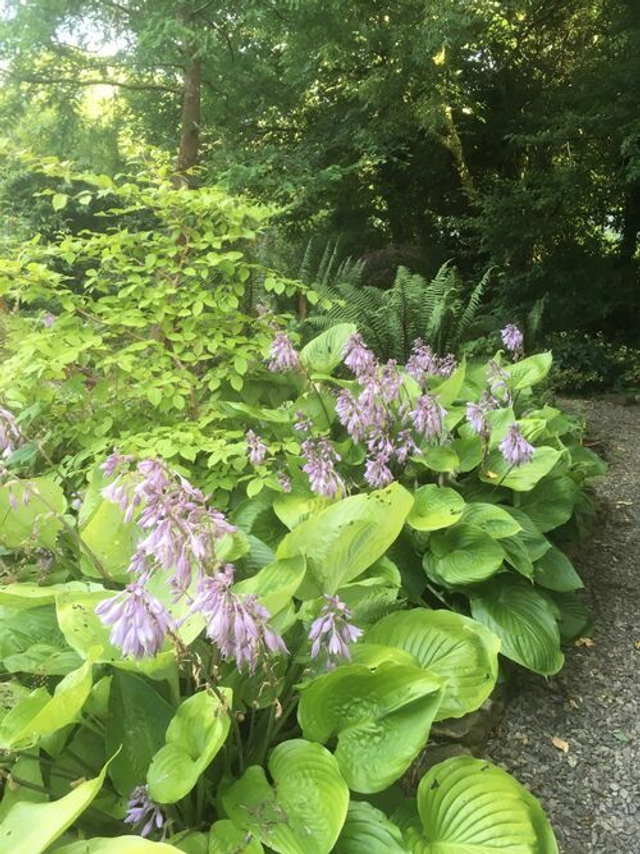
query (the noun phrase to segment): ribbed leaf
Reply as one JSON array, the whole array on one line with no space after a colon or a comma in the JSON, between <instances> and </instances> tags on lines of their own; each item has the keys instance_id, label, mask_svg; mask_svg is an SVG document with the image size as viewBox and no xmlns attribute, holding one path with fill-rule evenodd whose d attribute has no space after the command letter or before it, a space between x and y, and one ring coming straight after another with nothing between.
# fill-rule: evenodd
<instances>
[{"instance_id":1,"label":"ribbed leaf","mask_svg":"<svg viewBox=\"0 0 640 854\"><path fill-rule=\"evenodd\" d=\"M532 490L522 496L519 506L532 520L541 532L547 532L567 522L572 517L578 490L577 484L572 478L565 476L545 478Z\"/></svg>"},{"instance_id":2,"label":"ribbed leaf","mask_svg":"<svg viewBox=\"0 0 640 854\"><path fill-rule=\"evenodd\" d=\"M324 594L333 594L343 585L356 578L383 555L399 534L413 502L412 495L397 482L384 489L349 497L332 505L316 516L301 523L282 540L277 552L278 559L303 554L307 560L307 573L297 592L298 597L304 599L316 598Z\"/></svg>"},{"instance_id":3,"label":"ribbed leaf","mask_svg":"<svg viewBox=\"0 0 640 854\"><path fill-rule=\"evenodd\" d=\"M361 665L343 666L312 681L303 691L298 710L298 719L306 739L325 743L337 737L335 753L342 775L352 791L367 793L382 791L401 777L426 743L430 727L443 697L444 680L418 667L384 662L374 672Z\"/></svg>"},{"instance_id":4,"label":"ribbed leaf","mask_svg":"<svg viewBox=\"0 0 640 854\"><path fill-rule=\"evenodd\" d=\"M302 350L300 355L303 365L312 373L330 374L341 362L344 354L344 347L350 335L357 331L356 325L352 323L342 323L331 327L310 341Z\"/></svg>"},{"instance_id":5,"label":"ribbed leaf","mask_svg":"<svg viewBox=\"0 0 640 854\"><path fill-rule=\"evenodd\" d=\"M510 575L503 575L478 589L471 598L472 615L502 639L502 652L505 656L535 672L544 675L553 675L561 669L565 658L560 650L560 636L555 616L556 611L548 599L536 591L532 585L523 579Z\"/></svg>"},{"instance_id":6,"label":"ribbed leaf","mask_svg":"<svg viewBox=\"0 0 640 854\"><path fill-rule=\"evenodd\" d=\"M451 526L461 518L465 507L464 499L453 489L430 484L419 488L414 495L415 502L407 518L408 524L415 529L421 531L430 531Z\"/></svg>"},{"instance_id":7,"label":"ribbed leaf","mask_svg":"<svg viewBox=\"0 0 640 854\"><path fill-rule=\"evenodd\" d=\"M431 553L425 554L425 570L436 579L452 585L472 584L482 582L497 572L506 556L503 548L490 536L479 528L465 524L458 524L443 531L437 531L431 536L430 545Z\"/></svg>"},{"instance_id":8,"label":"ribbed leaf","mask_svg":"<svg viewBox=\"0 0 640 854\"><path fill-rule=\"evenodd\" d=\"M421 780L417 795L417 804L422 830L418 836L414 829L408 829L406 836L416 854L527 854L557 854L558 849L553 832L539 803L530 793L506 772L488 762L470 757L456 757L434 766Z\"/></svg>"},{"instance_id":9,"label":"ribbed leaf","mask_svg":"<svg viewBox=\"0 0 640 854\"><path fill-rule=\"evenodd\" d=\"M568 557L557 547L551 546L547 553L534 564L534 579L536 583L547 589L560 592L572 591L584 587L582 581Z\"/></svg>"},{"instance_id":10,"label":"ribbed leaf","mask_svg":"<svg viewBox=\"0 0 640 854\"><path fill-rule=\"evenodd\" d=\"M447 680L443 699L435 719L458 718L478 708L493 690L498 675L498 656L500 641L498 637L475 620L450 611L418 609L393 613L383 619L364 635L366 644L388 644L410 653L421 666Z\"/></svg>"},{"instance_id":11,"label":"ribbed leaf","mask_svg":"<svg viewBox=\"0 0 640 854\"><path fill-rule=\"evenodd\" d=\"M346 820L339 838L334 850L334 854L409 854L410 849L405 845L399 828L390 821L384 813L364 801L355 801L350 804Z\"/></svg>"},{"instance_id":12,"label":"ribbed leaf","mask_svg":"<svg viewBox=\"0 0 640 854\"><path fill-rule=\"evenodd\" d=\"M340 773L335 757L320 745L299 739L281 743L272 753L267 764L274 786L269 783L262 767L252 765L240 779L229 788L222 798L226 813L236 824L247 829L264 844L280 854L330 854L346 819L349 802L349 791Z\"/></svg>"},{"instance_id":13,"label":"ribbed leaf","mask_svg":"<svg viewBox=\"0 0 640 854\"><path fill-rule=\"evenodd\" d=\"M525 492L534 488L538 482L552 470L560 458L561 452L551 447L543 446L535 449L531 461L515 468L510 466L498 450L494 451L489 455L485 472L480 475L480 479L488 483L499 484L519 492Z\"/></svg>"},{"instance_id":14,"label":"ribbed leaf","mask_svg":"<svg viewBox=\"0 0 640 854\"><path fill-rule=\"evenodd\" d=\"M518 522L506 509L494 504L479 502L473 502L466 505L462 521L482 530L494 539L499 539L515 535L521 530L521 526Z\"/></svg>"}]
</instances>

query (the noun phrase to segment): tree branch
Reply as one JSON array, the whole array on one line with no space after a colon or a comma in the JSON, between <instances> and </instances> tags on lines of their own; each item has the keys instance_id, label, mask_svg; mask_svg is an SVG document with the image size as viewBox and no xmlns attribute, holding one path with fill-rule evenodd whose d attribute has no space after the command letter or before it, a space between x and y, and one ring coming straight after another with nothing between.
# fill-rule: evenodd
<instances>
[{"instance_id":1,"label":"tree branch","mask_svg":"<svg viewBox=\"0 0 640 854\"><path fill-rule=\"evenodd\" d=\"M160 91L179 95L183 94L181 88L161 84L151 83L140 83L126 82L105 78L81 79L77 78L55 77L39 77L28 75L29 76L9 77L9 79L21 83L25 83L35 85L47 85L66 84L78 86L107 85L137 91Z\"/></svg>"}]
</instances>

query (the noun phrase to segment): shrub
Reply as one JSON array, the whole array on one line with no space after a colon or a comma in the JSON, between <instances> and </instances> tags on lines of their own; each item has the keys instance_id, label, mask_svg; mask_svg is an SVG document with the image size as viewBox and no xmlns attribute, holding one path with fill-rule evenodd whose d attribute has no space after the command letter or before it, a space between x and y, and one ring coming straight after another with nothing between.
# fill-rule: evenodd
<instances>
[{"instance_id":1,"label":"shrub","mask_svg":"<svg viewBox=\"0 0 640 854\"><path fill-rule=\"evenodd\" d=\"M602 334L592 335L576 332L564 332L553 336L549 341L554 353L554 368L551 375L552 384L557 391L574 393L581 392L611 391L623 388L632 388L636 389L640 387L640 351L626 345L618 345L606 339Z\"/></svg>"},{"instance_id":2,"label":"shrub","mask_svg":"<svg viewBox=\"0 0 640 854\"><path fill-rule=\"evenodd\" d=\"M163 460L114 454L94 472L76 515L54 476L15 478L27 440L8 410L1 410L2 451L8 468L0 493L6 523L0 533L6 583L1 589L5 671L0 738L14 786L5 793L0 844L20 840L14 851L38 854L59 838L64 854L159 851L335 852L435 850L462 852L475 845L534 854L554 854L558 847L538 802L504 771L469 756L446 760L423 775L416 796L376 797L400 780L425 747L432 721L463 716L482 705L498 678L498 653L545 676L562 667L561 639L582 632L587 617L574 591L581 582L560 546L566 525L585 516L585 483L603 470L599 459L580 444L581 425L555 408L537 405L533 388L551 368L550 353L510 361L500 352L490 364L454 364L418 346L405 369L379 364L349 324L331 328L297 352L282 332L273 340L270 367L251 372L221 406L230 436L249 427L243 445L254 474L237 476L226 516ZM165 846L124 837L123 819L140 834L166 840ZM520 357L517 330L507 339ZM71 825L89 839L79 843Z\"/></svg>"}]
</instances>

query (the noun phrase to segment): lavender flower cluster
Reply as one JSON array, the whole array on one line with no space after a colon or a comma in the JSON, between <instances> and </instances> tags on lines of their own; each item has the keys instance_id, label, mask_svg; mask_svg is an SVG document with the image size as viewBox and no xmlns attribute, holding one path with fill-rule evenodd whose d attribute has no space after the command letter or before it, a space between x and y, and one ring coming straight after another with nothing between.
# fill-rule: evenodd
<instances>
[{"instance_id":1,"label":"lavender flower cluster","mask_svg":"<svg viewBox=\"0 0 640 854\"><path fill-rule=\"evenodd\" d=\"M0 407L0 457L7 458L24 443L24 438L14 415L7 409Z\"/></svg>"},{"instance_id":2,"label":"lavender flower cluster","mask_svg":"<svg viewBox=\"0 0 640 854\"><path fill-rule=\"evenodd\" d=\"M405 466L409 458L420 453L419 441L441 442L446 433L444 422L447 412L426 389L426 374L449 375L456 365L452 357L438 358L421 341L417 341L407 369L421 384L425 392L418 400L414 410L409 410L406 404L401 402L402 378L395 359L380 365L359 334L355 333L348 339L345 349L345 365L352 370L362 389L356 397L350 390L341 390L335 406L338 417L354 442L364 442L367 447L364 476L369 485L382 488L394 479L392 465Z\"/></svg>"},{"instance_id":3,"label":"lavender flower cluster","mask_svg":"<svg viewBox=\"0 0 640 854\"><path fill-rule=\"evenodd\" d=\"M233 591L234 567L230 564L221 569L216 554L216 546L223 535L236 531L219 510L208 507L202 493L181 476L173 473L161 461L146 459L132 467L132 457L113 454L103 466L104 474L115 479L103 490L104 497L120 506L127 522L134 519L146 534L138 544L128 570L136 578L123 591L99 604L95 611L106 626L111 628L110 641L128 655L138 658L155 656L178 627L165 605L144 587L156 570L171 571L168 581L176 601L184 597L189 604L189 614L199 613L205 619L207 635L217 647L223 660L232 660L254 672L260 660L269 654L286 652L284 641L267 625L271 614L252 596L243 597ZM195 597L189 592L195 583Z\"/></svg>"}]
</instances>

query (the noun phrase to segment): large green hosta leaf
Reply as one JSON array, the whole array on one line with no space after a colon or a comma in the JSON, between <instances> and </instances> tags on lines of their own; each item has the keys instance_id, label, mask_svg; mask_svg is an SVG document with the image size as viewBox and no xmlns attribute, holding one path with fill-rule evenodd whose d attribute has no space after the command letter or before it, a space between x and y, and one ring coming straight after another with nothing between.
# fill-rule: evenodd
<instances>
[{"instance_id":1,"label":"large green hosta leaf","mask_svg":"<svg viewBox=\"0 0 640 854\"><path fill-rule=\"evenodd\" d=\"M532 585L523 579L505 574L478 589L471 598L472 615L502 639L502 652L505 656L535 672L544 675L553 675L562 668L564 657L560 649L560 636L556 619L557 610L546 597L537 592Z\"/></svg>"},{"instance_id":2,"label":"large green hosta leaf","mask_svg":"<svg viewBox=\"0 0 640 854\"><path fill-rule=\"evenodd\" d=\"M405 829L405 838L414 854L557 854L558 849L552 829L539 802L520 784L504 771L488 762L470 757L456 757L434 766L421 780L417 795L417 821L412 822Z\"/></svg>"},{"instance_id":3,"label":"large green hosta leaf","mask_svg":"<svg viewBox=\"0 0 640 854\"><path fill-rule=\"evenodd\" d=\"M43 477L20 481L15 481L0 487L0 544L11 549L34 545L39 545L52 549L63 524L59 516L65 512L66 504L63 492L59 485L50 478Z\"/></svg>"},{"instance_id":4,"label":"large green hosta leaf","mask_svg":"<svg viewBox=\"0 0 640 854\"><path fill-rule=\"evenodd\" d=\"M573 591L584 586L580 577L567 556L555 546L551 547L534 565L534 579L536 583L547 589L559 592Z\"/></svg>"},{"instance_id":5,"label":"large green hosta leaf","mask_svg":"<svg viewBox=\"0 0 640 854\"><path fill-rule=\"evenodd\" d=\"M270 784L262 767L252 765L240 779L223 794L222 801L227 815L238 825L247 829L264 844L280 854L330 854L344 824L349 803L349 791L341 775L335 757L321 745L299 739L281 743L270 755L268 769L274 785Z\"/></svg>"},{"instance_id":6,"label":"large green hosta leaf","mask_svg":"<svg viewBox=\"0 0 640 854\"><path fill-rule=\"evenodd\" d=\"M567 476L559 476L544 479L532 490L521 497L519 506L531 519L541 532L547 532L567 522L572 516L577 496L578 488L574 480Z\"/></svg>"},{"instance_id":7,"label":"large green hosta leaf","mask_svg":"<svg viewBox=\"0 0 640 854\"><path fill-rule=\"evenodd\" d=\"M246 830L237 826L234 822L225 819L215 822L211 827L207 854L263 854L264 848L260 842L248 834Z\"/></svg>"},{"instance_id":8,"label":"large green hosta leaf","mask_svg":"<svg viewBox=\"0 0 640 854\"><path fill-rule=\"evenodd\" d=\"M382 791L401 777L426 743L431 724L442 700L444 680L418 667L385 662L373 671L362 665L343 666L315 679L303 690L298 710L298 719L306 739L326 743L337 737L337 745L334 752L343 776L352 791L367 793Z\"/></svg>"},{"instance_id":9,"label":"large green hosta leaf","mask_svg":"<svg viewBox=\"0 0 640 854\"><path fill-rule=\"evenodd\" d=\"M509 384L514 391L524 389L540 382L548 373L552 364L552 353L548 350L547 352L536 354L513 364L508 366L507 370L509 375Z\"/></svg>"},{"instance_id":10,"label":"large green hosta leaf","mask_svg":"<svg viewBox=\"0 0 640 854\"><path fill-rule=\"evenodd\" d=\"M129 579L127 569L139 535L139 530L135 524L125 522L120 507L104 498L97 507L80 533L82 540L105 568L110 577L116 581L125 582ZM91 577L102 577L93 561L83 554L82 559L82 569L84 574Z\"/></svg>"},{"instance_id":11,"label":"large green hosta leaf","mask_svg":"<svg viewBox=\"0 0 640 854\"><path fill-rule=\"evenodd\" d=\"M56 839L61 836L64 832L90 804L98 794L102 786L107 769L106 765L96 778L83 782L61 799L48 803L37 803L21 802L14 805L0 825L0 854L43 854Z\"/></svg>"},{"instance_id":12,"label":"large green hosta leaf","mask_svg":"<svg viewBox=\"0 0 640 854\"><path fill-rule=\"evenodd\" d=\"M122 836L113 838L94 838L73 843L56 850L56 854L179 854L180 849L166 843L152 841L132 836Z\"/></svg>"},{"instance_id":13,"label":"large green hosta leaf","mask_svg":"<svg viewBox=\"0 0 640 854\"><path fill-rule=\"evenodd\" d=\"M78 719L81 710L91 691L92 683L91 664L86 661L83 666L67 675L58 683L52 696L43 688L38 688L8 713L0 725L0 747L6 749L17 746L33 745L43 736L52 734Z\"/></svg>"},{"instance_id":14,"label":"large green hosta leaf","mask_svg":"<svg viewBox=\"0 0 640 854\"><path fill-rule=\"evenodd\" d=\"M105 739L108 755L120 750L110 764L109 775L117 791L127 797L135 787L145 783L149 766L155 754L164 745L167 728L173 716L174 709L147 681L135 674L115 671L112 678L109 695Z\"/></svg>"},{"instance_id":15,"label":"large green hosta leaf","mask_svg":"<svg viewBox=\"0 0 640 854\"><path fill-rule=\"evenodd\" d=\"M407 518L408 524L415 529L421 531L431 531L451 526L461 518L465 507L464 499L453 489L430 484L419 488L414 494L415 502Z\"/></svg>"},{"instance_id":16,"label":"large green hosta leaf","mask_svg":"<svg viewBox=\"0 0 640 854\"><path fill-rule=\"evenodd\" d=\"M300 356L302 363L311 373L330 374L341 362L343 358L345 345L350 335L357 331L356 325L351 323L340 323L331 327L311 340L300 352Z\"/></svg>"},{"instance_id":17,"label":"large green hosta leaf","mask_svg":"<svg viewBox=\"0 0 640 854\"><path fill-rule=\"evenodd\" d=\"M425 554L425 569L431 575L447 584L456 585L472 584L482 582L496 573L501 566L505 556L504 550L496 540L480 529L468 524L458 524L443 531L435 531L430 540L431 553Z\"/></svg>"},{"instance_id":18,"label":"large green hosta leaf","mask_svg":"<svg viewBox=\"0 0 640 854\"><path fill-rule=\"evenodd\" d=\"M167 728L166 743L153 758L147 777L150 798L161 803L175 803L189 793L205 770L223 746L230 728L231 689L219 688L222 699L203 690L183 701Z\"/></svg>"},{"instance_id":19,"label":"large green hosta leaf","mask_svg":"<svg viewBox=\"0 0 640 854\"><path fill-rule=\"evenodd\" d=\"M518 467L512 467L508 464L499 450L492 451L488 458L485 471L480 474L480 479L487 483L498 484L518 492L525 492L533 489L554 467L560 458L562 452L547 446L535 448L531 461Z\"/></svg>"},{"instance_id":20,"label":"large green hosta leaf","mask_svg":"<svg viewBox=\"0 0 640 854\"><path fill-rule=\"evenodd\" d=\"M274 561L266 566L256 574L235 584L233 590L240 593L256 595L260 602L269 612L272 616L278 613L288 605L301 583L306 569L306 563L303 555L294 555L293 557L285 558Z\"/></svg>"},{"instance_id":21,"label":"large green hosta leaf","mask_svg":"<svg viewBox=\"0 0 640 854\"><path fill-rule=\"evenodd\" d=\"M301 599L316 598L324 594L333 594L343 585L356 578L381 557L398 536L413 503L412 495L397 482L384 489L347 498L332 505L317 515L301 523L283 539L277 552L277 558L286 558L301 554L307 559L307 573L296 594Z\"/></svg>"},{"instance_id":22,"label":"large green hosta leaf","mask_svg":"<svg viewBox=\"0 0 640 854\"><path fill-rule=\"evenodd\" d=\"M495 504L480 502L470 502L465 507L462 522L471 525L482 530L494 539L500 539L518 534L521 529L521 525L506 509Z\"/></svg>"},{"instance_id":23,"label":"large green hosta leaf","mask_svg":"<svg viewBox=\"0 0 640 854\"><path fill-rule=\"evenodd\" d=\"M436 720L460 717L478 708L493 690L498 674L498 656L500 641L498 637L475 620L450 611L417 608L412 610L393 613L386 617L365 634L366 643L385 644L403 649L414 657L421 666L446 679L443 700L436 714Z\"/></svg>"},{"instance_id":24,"label":"large green hosta leaf","mask_svg":"<svg viewBox=\"0 0 640 854\"><path fill-rule=\"evenodd\" d=\"M405 845L399 828L388 819L385 814L368 803L363 801L352 801L349 807L346 820L339 838L334 850L334 854L409 854L410 849Z\"/></svg>"}]
</instances>

